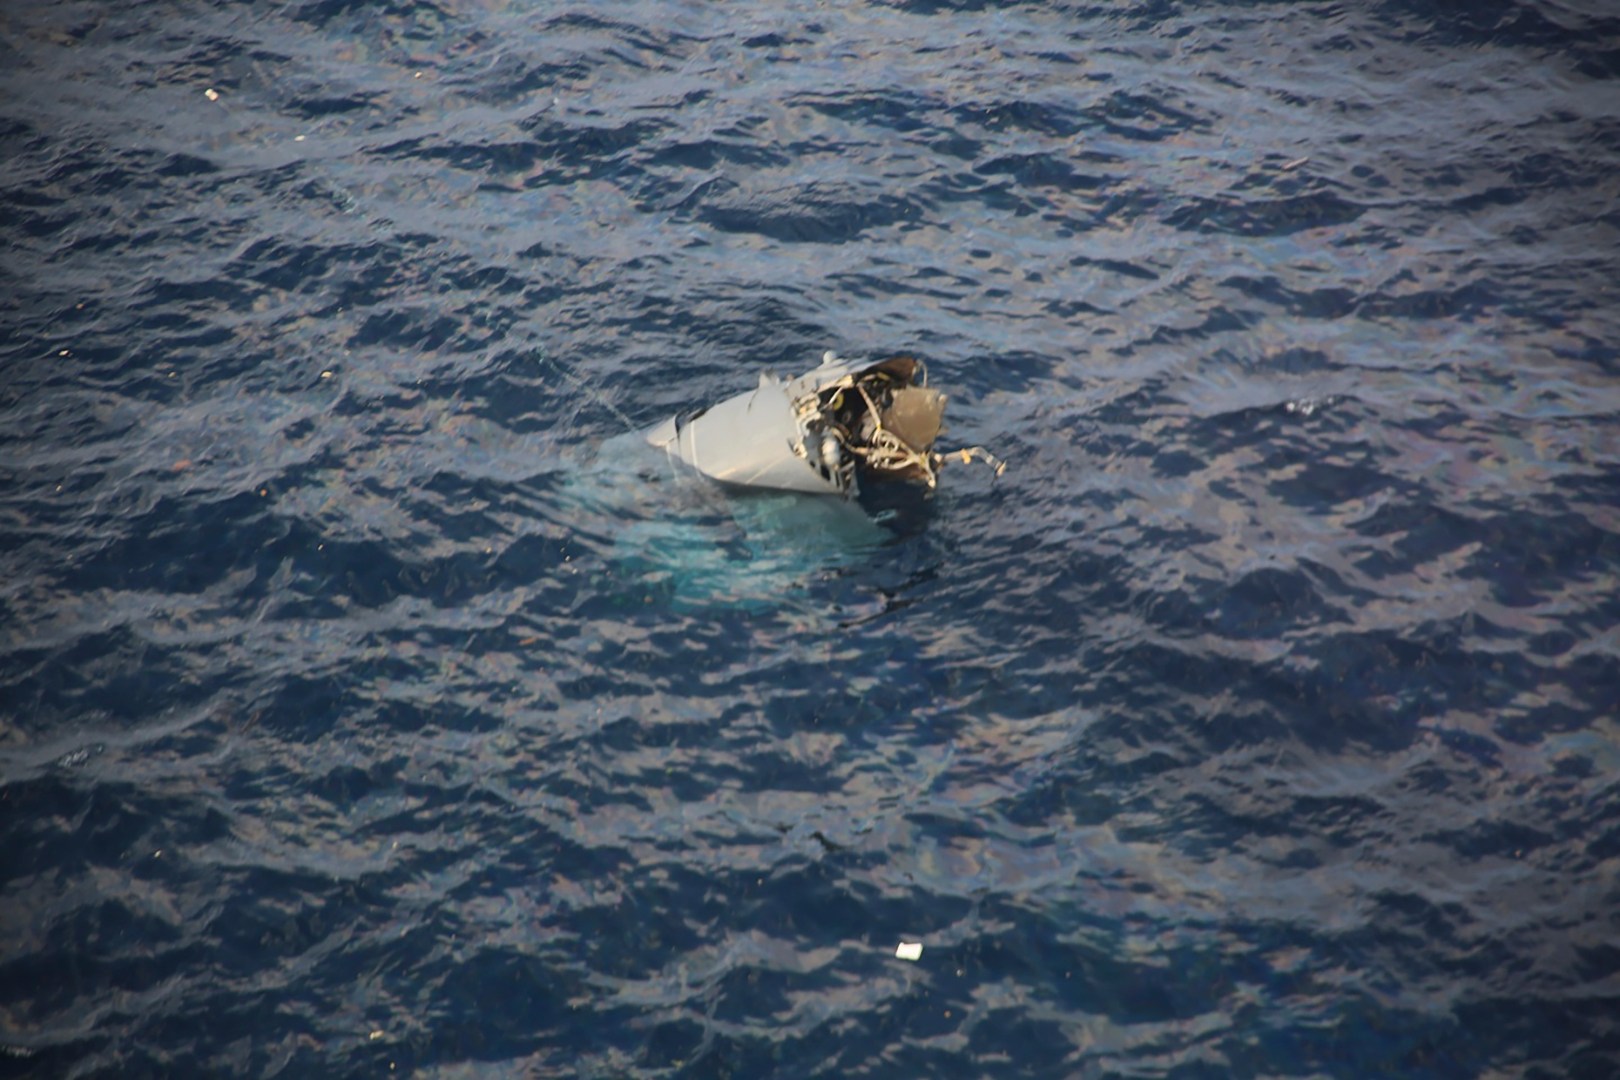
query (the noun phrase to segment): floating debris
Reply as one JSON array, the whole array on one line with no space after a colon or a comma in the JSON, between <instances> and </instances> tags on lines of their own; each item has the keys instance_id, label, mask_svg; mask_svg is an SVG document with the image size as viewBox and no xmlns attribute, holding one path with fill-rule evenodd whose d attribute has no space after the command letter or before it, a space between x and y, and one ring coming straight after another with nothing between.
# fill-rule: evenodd
<instances>
[{"instance_id":1,"label":"floating debris","mask_svg":"<svg viewBox=\"0 0 1620 1080\"><path fill-rule=\"evenodd\" d=\"M858 495L862 481L904 481L935 488L939 469L952 457L964 462L983 459L1000 476L1006 466L981 447L943 453L933 450L943 422L946 394L928 386L925 365L913 356L902 355L870 363L843 359L828 350L820 366L788 382L762 374L758 387L712 406L673 417L646 432L647 439L713 479L729 484L850 497Z\"/></svg>"}]
</instances>

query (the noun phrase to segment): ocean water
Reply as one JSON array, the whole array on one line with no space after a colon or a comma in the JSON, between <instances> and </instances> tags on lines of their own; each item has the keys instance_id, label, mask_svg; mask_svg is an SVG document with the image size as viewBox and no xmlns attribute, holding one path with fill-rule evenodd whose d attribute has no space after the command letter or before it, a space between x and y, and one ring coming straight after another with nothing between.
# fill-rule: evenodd
<instances>
[{"instance_id":1,"label":"ocean water","mask_svg":"<svg viewBox=\"0 0 1620 1080\"><path fill-rule=\"evenodd\" d=\"M1616 1077L1620 1064L1620 16L1600 0L1320 3L983 3L13 2L0 26L0 1076L1111 1077ZM952 465L934 496L883 526L814 502L724 493L633 452L635 428L812 366L825 348L860 357L914 351L950 396L946 444L988 446L1009 468Z\"/></svg>"}]
</instances>

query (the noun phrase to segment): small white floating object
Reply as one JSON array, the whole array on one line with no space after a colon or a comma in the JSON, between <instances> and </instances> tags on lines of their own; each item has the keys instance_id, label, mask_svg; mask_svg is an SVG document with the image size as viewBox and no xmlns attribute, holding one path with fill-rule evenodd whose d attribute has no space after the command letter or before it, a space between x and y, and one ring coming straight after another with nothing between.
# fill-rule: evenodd
<instances>
[{"instance_id":1,"label":"small white floating object","mask_svg":"<svg viewBox=\"0 0 1620 1080\"><path fill-rule=\"evenodd\" d=\"M923 949L922 943L901 941L897 946L895 954L897 958L908 961L917 961L921 956Z\"/></svg>"}]
</instances>

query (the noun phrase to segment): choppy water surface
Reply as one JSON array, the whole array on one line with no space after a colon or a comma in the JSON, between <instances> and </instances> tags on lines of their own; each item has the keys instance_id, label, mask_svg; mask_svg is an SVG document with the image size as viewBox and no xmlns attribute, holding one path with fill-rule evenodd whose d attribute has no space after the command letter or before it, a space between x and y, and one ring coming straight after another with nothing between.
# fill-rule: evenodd
<instances>
[{"instance_id":1,"label":"choppy water surface","mask_svg":"<svg viewBox=\"0 0 1620 1080\"><path fill-rule=\"evenodd\" d=\"M1109 1076L1615 1076L1620 1059L1620 22L1595 0L1476 4L359 4L9 3L0 17L0 823L0 1075ZM1010 469L952 468L925 514L874 538L778 501L734 500L625 452L625 431L811 365L826 347L857 356L915 350L951 395L949 443L991 446Z\"/></svg>"}]
</instances>

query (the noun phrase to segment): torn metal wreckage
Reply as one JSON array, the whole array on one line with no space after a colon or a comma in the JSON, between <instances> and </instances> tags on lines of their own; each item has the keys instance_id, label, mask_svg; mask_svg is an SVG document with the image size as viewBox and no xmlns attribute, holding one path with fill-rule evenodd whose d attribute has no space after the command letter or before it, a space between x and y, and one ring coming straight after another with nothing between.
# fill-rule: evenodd
<instances>
[{"instance_id":1,"label":"torn metal wreckage","mask_svg":"<svg viewBox=\"0 0 1620 1080\"><path fill-rule=\"evenodd\" d=\"M935 488L939 469L949 458L987 461L999 475L1005 467L981 447L943 453L933 450L942 426L946 395L927 385L925 365L913 356L902 355L874 362L845 359L828 350L818 368L786 382L763 373L757 387L706 408L673 417L646 431L647 441L716 481L733 485L856 498L864 481L903 481Z\"/></svg>"}]
</instances>

